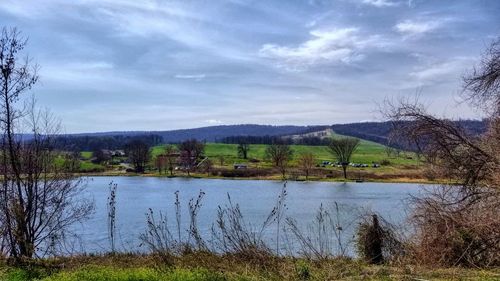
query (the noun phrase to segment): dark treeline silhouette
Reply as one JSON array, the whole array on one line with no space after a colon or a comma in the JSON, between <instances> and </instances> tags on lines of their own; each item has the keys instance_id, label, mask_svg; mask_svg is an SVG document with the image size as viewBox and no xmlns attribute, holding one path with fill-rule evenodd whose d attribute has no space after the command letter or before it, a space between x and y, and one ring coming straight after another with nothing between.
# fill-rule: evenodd
<instances>
[{"instance_id":1,"label":"dark treeline silhouette","mask_svg":"<svg viewBox=\"0 0 500 281\"><path fill-rule=\"evenodd\" d=\"M331 139L327 138L313 137L304 137L294 138L283 136L231 136L218 140L218 142L229 144L238 144L242 143L257 144L264 144L268 145L273 144L278 142L290 145L294 144L296 145L300 145L321 146L330 144Z\"/></svg>"},{"instance_id":2,"label":"dark treeline silhouette","mask_svg":"<svg viewBox=\"0 0 500 281\"><path fill-rule=\"evenodd\" d=\"M125 136L158 135L162 137L165 143L179 143L191 139L196 139L200 141L213 142L220 139L231 136L245 136L249 135L254 136L263 136L267 135L274 136L300 134L317 126L281 126L265 125L243 124L241 125L225 125L213 126L189 129L184 129L164 131L135 131L87 133L74 136L97 136L101 137L106 136L117 136L115 135Z\"/></svg>"},{"instance_id":3,"label":"dark treeline silhouette","mask_svg":"<svg viewBox=\"0 0 500 281\"><path fill-rule=\"evenodd\" d=\"M55 144L56 148L63 150L76 151L94 151L102 149L108 149L112 150L119 149L125 149L128 143L139 140L151 147L163 143L162 136L151 134L149 135L131 135L127 136L123 135L105 136L60 136L56 139Z\"/></svg>"},{"instance_id":4,"label":"dark treeline silhouette","mask_svg":"<svg viewBox=\"0 0 500 281\"><path fill-rule=\"evenodd\" d=\"M408 150L416 150L416 147L410 146L406 140L399 139L393 136L392 132L394 128L394 123L388 122L364 122L360 123L340 124L329 126L312 126L300 133L305 134L319 131L331 128L335 133L367 140L396 148ZM331 138L325 138L305 136L295 138L291 138L290 135L268 135L260 136L248 135L244 136L240 135L235 135L216 140L218 142L232 144L238 144L242 142L246 142L252 144L271 144L277 141L280 141L290 145L292 144L318 146L325 146L330 144ZM451 122L464 130L468 135L475 136L483 134L486 130L487 126L487 120L459 120Z\"/></svg>"},{"instance_id":5,"label":"dark treeline silhouette","mask_svg":"<svg viewBox=\"0 0 500 281\"><path fill-rule=\"evenodd\" d=\"M217 142L229 144L238 144L242 143L257 144L270 144L274 143L278 141L283 141L287 143L288 144L293 144L293 141L290 139L282 139L282 136L274 136L266 135L264 136L231 136L227 137L217 140Z\"/></svg>"},{"instance_id":6,"label":"dark treeline silhouette","mask_svg":"<svg viewBox=\"0 0 500 281\"><path fill-rule=\"evenodd\" d=\"M360 123L340 124L332 125L331 127L336 133L359 138L398 148L413 150L415 149L411 147L408 147L407 142L395 139L391 139L391 133L394 128L394 124L390 122L362 122ZM453 122L454 124L461 128L470 135L480 135L487 131L487 120L458 120Z\"/></svg>"}]
</instances>

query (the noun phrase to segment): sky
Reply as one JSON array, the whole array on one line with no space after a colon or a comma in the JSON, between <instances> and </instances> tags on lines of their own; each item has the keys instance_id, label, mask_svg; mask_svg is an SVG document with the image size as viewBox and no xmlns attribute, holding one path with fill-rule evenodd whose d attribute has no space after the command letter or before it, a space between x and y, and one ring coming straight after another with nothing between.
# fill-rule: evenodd
<instances>
[{"instance_id":1,"label":"sky","mask_svg":"<svg viewBox=\"0 0 500 281\"><path fill-rule=\"evenodd\" d=\"M40 106L49 108L61 119L67 133L133 130L165 130L227 124L318 125L380 120L379 106L384 100L418 94L431 113L450 118L480 118L481 114L460 101L461 79L479 60L481 54L491 41L500 35L500 1L494 0L428 0L290 0L286 1L216 0L194 1L110 0L0 0L0 26L17 27L29 40L26 50L32 60L40 65L40 81L31 91Z\"/></svg>"}]
</instances>

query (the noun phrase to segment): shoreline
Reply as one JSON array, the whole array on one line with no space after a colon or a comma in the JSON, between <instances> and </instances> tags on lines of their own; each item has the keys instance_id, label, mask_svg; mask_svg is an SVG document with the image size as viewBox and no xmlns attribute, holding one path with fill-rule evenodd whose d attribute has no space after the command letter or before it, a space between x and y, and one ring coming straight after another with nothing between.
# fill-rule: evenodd
<instances>
[{"instance_id":1,"label":"shoreline","mask_svg":"<svg viewBox=\"0 0 500 281\"><path fill-rule=\"evenodd\" d=\"M185 175L173 175L173 176L155 173L146 173L142 174L134 173L112 172L101 172L97 173L76 173L73 175L80 177L140 177L163 178L173 178L196 179L202 179L237 180L243 180L282 181L281 176L276 176L276 175L264 177L232 177L212 176L208 176L205 174L193 174L189 176ZM307 180L303 179L286 179L286 181L309 182L339 182L362 183L366 182L369 183L399 183L422 184L435 184L452 185L456 183L449 180L442 179L434 180L429 180L422 178L409 178L399 177L384 179L365 178L361 180L357 179L329 178L312 177Z\"/></svg>"}]
</instances>

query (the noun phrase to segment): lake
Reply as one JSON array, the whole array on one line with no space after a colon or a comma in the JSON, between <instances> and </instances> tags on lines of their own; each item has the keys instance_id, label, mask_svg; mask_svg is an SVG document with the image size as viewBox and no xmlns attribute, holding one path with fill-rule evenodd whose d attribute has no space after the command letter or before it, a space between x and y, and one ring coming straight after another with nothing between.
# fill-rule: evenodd
<instances>
[{"instance_id":1,"label":"lake","mask_svg":"<svg viewBox=\"0 0 500 281\"><path fill-rule=\"evenodd\" d=\"M86 196L94 197L96 208L92 218L75 227L73 231L79 239L77 243L72 243L71 247L78 251L91 252L106 252L110 249L107 228L107 202L110 181L118 185L116 198L117 248L123 251L146 251L140 245L139 235L145 231L146 215L150 208L157 214L161 212L168 217L169 223L175 230L175 192L179 191L181 206L183 234L189 229L188 200L197 197L200 191L205 192L198 218L198 225L203 236L208 239L210 235L212 226L216 219L218 207L228 204L228 193L233 203L239 203L246 222L256 229L262 224L274 206L283 187L283 182L262 180L238 180L138 177L89 177L84 179L86 187ZM320 206L336 214L332 207L337 203L339 207L339 222L343 228L344 239L348 240L352 238L358 216L369 210L377 213L390 222L396 224L401 223L406 218L408 209L408 199L412 196L417 196L425 190L422 184L393 183L292 182L287 182L287 189L285 216L293 218L306 231L313 232L313 222ZM271 246L276 244L276 226L272 225L265 231L265 239Z\"/></svg>"}]
</instances>

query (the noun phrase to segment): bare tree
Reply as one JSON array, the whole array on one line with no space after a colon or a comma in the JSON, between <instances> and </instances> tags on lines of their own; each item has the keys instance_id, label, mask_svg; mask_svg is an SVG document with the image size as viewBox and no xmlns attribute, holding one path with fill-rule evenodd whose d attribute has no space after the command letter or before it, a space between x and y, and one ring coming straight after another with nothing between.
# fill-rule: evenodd
<instances>
[{"instance_id":1,"label":"bare tree","mask_svg":"<svg viewBox=\"0 0 500 281\"><path fill-rule=\"evenodd\" d=\"M386 112L394 123L396 130L405 136L409 144L417 148L419 152L426 156L427 161L439 169L442 177L447 177L461 180L462 185L474 187L492 172L486 169L488 162L492 160L492 155L486 151L481 143L481 139L468 135L466 131L450 120L442 119L431 115L427 113L425 107L416 100L406 99L401 99L395 104L387 101Z\"/></svg>"},{"instance_id":2,"label":"bare tree","mask_svg":"<svg viewBox=\"0 0 500 281\"><path fill-rule=\"evenodd\" d=\"M74 152L65 153L64 156L64 169L68 172L78 172L80 168L80 152L78 151L72 151Z\"/></svg>"},{"instance_id":3,"label":"bare tree","mask_svg":"<svg viewBox=\"0 0 500 281\"><path fill-rule=\"evenodd\" d=\"M178 147L182 164L186 170L189 176L191 171L195 168L198 160L203 154L205 145L195 139L190 139L192 140L187 140L179 144Z\"/></svg>"},{"instance_id":4,"label":"bare tree","mask_svg":"<svg viewBox=\"0 0 500 281\"><path fill-rule=\"evenodd\" d=\"M500 37L497 38L483 54L480 64L474 68L472 72L463 77L464 87L463 96L474 105L479 107L493 114L500 114Z\"/></svg>"},{"instance_id":5,"label":"bare tree","mask_svg":"<svg viewBox=\"0 0 500 281\"><path fill-rule=\"evenodd\" d=\"M300 168L305 174L305 177L307 181L311 170L314 168L316 160L315 155L309 152L307 152L300 154L298 157L298 164Z\"/></svg>"},{"instance_id":6,"label":"bare tree","mask_svg":"<svg viewBox=\"0 0 500 281\"><path fill-rule=\"evenodd\" d=\"M213 161L210 159L206 158L201 165L204 172L208 174L206 175L209 176L211 171L212 171L213 167Z\"/></svg>"},{"instance_id":7,"label":"bare tree","mask_svg":"<svg viewBox=\"0 0 500 281\"><path fill-rule=\"evenodd\" d=\"M156 156L154 162L155 162L155 166L158 171L159 175L160 174L166 170L166 164L167 158L165 155L161 154Z\"/></svg>"},{"instance_id":8,"label":"bare tree","mask_svg":"<svg viewBox=\"0 0 500 281\"><path fill-rule=\"evenodd\" d=\"M472 105L477 106L490 114L488 131L482 136L471 135L456 123L449 120L438 118L426 112L426 108L416 100L402 99L395 102L386 102L385 112L401 135L405 136L408 142L417 148L433 166L433 170L443 178L449 178L458 182L458 186L443 186L430 190L423 196L414 199L415 208L412 218L416 231L415 236L414 254L422 262L431 264L477 266L500 266L500 231L500 157L500 117L498 107L500 96L500 57L498 53L498 39L483 57L481 66L464 79L464 89Z\"/></svg>"},{"instance_id":9,"label":"bare tree","mask_svg":"<svg viewBox=\"0 0 500 281\"><path fill-rule=\"evenodd\" d=\"M392 147L391 147L389 143L385 145L384 150L388 158L390 158L394 153L395 155L395 149Z\"/></svg>"},{"instance_id":10,"label":"bare tree","mask_svg":"<svg viewBox=\"0 0 500 281\"><path fill-rule=\"evenodd\" d=\"M250 149L250 147L249 143L245 141L241 141L238 145L237 149L238 151L238 155L240 158L247 159L248 157L248 153Z\"/></svg>"},{"instance_id":11,"label":"bare tree","mask_svg":"<svg viewBox=\"0 0 500 281\"><path fill-rule=\"evenodd\" d=\"M217 158L219 162L220 167L221 166L224 166L225 158L223 155L219 155Z\"/></svg>"},{"instance_id":12,"label":"bare tree","mask_svg":"<svg viewBox=\"0 0 500 281\"><path fill-rule=\"evenodd\" d=\"M359 144L359 139L354 138L344 137L345 138L332 139L329 145L329 148L331 152L336 158L342 167L343 171L344 178L347 179L347 168L350 162L351 157L354 152Z\"/></svg>"},{"instance_id":13,"label":"bare tree","mask_svg":"<svg viewBox=\"0 0 500 281\"><path fill-rule=\"evenodd\" d=\"M108 164L112 159L112 157L110 153L106 153L104 150L100 149L95 149L92 153L92 162L98 164Z\"/></svg>"},{"instance_id":14,"label":"bare tree","mask_svg":"<svg viewBox=\"0 0 500 281\"><path fill-rule=\"evenodd\" d=\"M142 140L136 139L131 141L126 145L125 149L129 159L137 173L143 173L150 159L151 155L150 148L148 144Z\"/></svg>"},{"instance_id":15,"label":"bare tree","mask_svg":"<svg viewBox=\"0 0 500 281\"><path fill-rule=\"evenodd\" d=\"M36 65L32 65L29 58L21 60L21 54L27 42L16 29L3 28L1 32L0 45L0 125L2 134L0 142L1 156L0 172L3 178L0 188L0 225L2 240L7 241L5 251L14 258L29 257L56 252L60 247L69 226L87 217L93 209L93 203L81 196L82 186L80 180L76 180L57 165L54 160L58 153L53 150L55 136L60 130L60 124L49 112L36 110L34 101L27 103L22 108L18 106L20 95L31 88L38 80ZM32 136L31 140L21 140L20 132L31 131Z\"/></svg>"},{"instance_id":16,"label":"bare tree","mask_svg":"<svg viewBox=\"0 0 500 281\"><path fill-rule=\"evenodd\" d=\"M275 142L266 148L266 158L271 160L275 167L279 168L283 179L287 178L286 177L286 172L288 168L289 161L293 158L293 151L288 144Z\"/></svg>"},{"instance_id":17,"label":"bare tree","mask_svg":"<svg viewBox=\"0 0 500 281\"><path fill-rule=\"evenodd\" d=\"M174 169L177 162L178 156L177 152L178 154L177 148L173 145L167 145L165 148L165 155L166 167L169 171L171 176L175 175L174 174Z\"/></svg>"}]
</instances>

